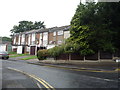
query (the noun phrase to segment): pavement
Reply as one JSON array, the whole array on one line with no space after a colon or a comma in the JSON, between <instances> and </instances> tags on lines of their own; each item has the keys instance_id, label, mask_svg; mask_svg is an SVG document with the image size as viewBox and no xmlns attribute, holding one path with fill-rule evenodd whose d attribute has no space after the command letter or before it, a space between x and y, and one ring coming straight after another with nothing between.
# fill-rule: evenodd
<instances>
[{"instance_id":1,"label":"pavement","mask_svg":"<svg viewBox=\"0 0 120 90\"><path fill-rule=\"evenodd\" d=\"M106 71L104 72L111 72L109 71L113 72L117 72L120 71L120 67L119 65L120 63L118 63L112 60L99 60L101 61L96 60L92 61L94 60L87 60L83 61L79 60L40 60L36 59L26 60L20 60L20 59L28 56L23 56L19 57L11 58L9 60L19 61L17 60L21 61L29 63L29 64L42 65L53 67L65 68L81 70L89 70L102 72Z\"/></svg>"}]
</instances>

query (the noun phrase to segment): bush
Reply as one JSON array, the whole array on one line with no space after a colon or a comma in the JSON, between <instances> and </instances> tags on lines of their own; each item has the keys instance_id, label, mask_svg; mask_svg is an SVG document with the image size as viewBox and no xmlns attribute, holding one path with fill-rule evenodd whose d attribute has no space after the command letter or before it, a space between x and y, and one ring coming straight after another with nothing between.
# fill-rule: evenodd
<instances>
[{"instance_id":1,"label":"bush","mask_svg":"<svg viewBox=\"0 0 120 90\"><path fill-rule=\"evenodd\" d=\"M47 56L49 56L48 51L49 50L45 49L43 50L39 50L37 53L37 57L39 60L43 60L46 59Z\"/></svg>"},{"instance_id":2,"label":"bush","mask_svg":"<svg viewBox=\"0 0 120 90\"><path fill-rule=\"evenodd\" d=\"M61 54L64 53L64 47L62 46L55 46L55 47L48 50L49 56L56 58Z\"/></svg>"}]
</instances>

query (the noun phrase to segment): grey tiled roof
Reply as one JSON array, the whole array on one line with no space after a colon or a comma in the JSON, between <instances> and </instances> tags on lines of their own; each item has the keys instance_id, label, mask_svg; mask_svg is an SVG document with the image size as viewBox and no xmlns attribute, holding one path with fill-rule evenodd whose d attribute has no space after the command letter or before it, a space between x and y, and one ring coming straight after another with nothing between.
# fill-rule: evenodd
<instances>
[{"instance_id":1,"label":"grey tiled roof","mask_svg":"<svg viewBox=\"0 0 120 90\"><path fill-rule=\"evenodd\" d=\"M63 30L66 31L64 30L69 30L70 26L68 24L67 26L55 27L42 29L33 30L25 32L17 33L14 35L23 34L27 34L34 33L47 32L51 32Z\"/></svg>"},{"instance_id":2,"label":"grey tiled roof","mask_svg":"<svg viewBox=\"0 0 120 90\"><path fill-rule=\"evenodd\" d=\"M71 27L69 26L61 26L63 27L58 27L50 28L49 30L50 32L63 30L67 30Z\"/></svg>"}]
</instances>

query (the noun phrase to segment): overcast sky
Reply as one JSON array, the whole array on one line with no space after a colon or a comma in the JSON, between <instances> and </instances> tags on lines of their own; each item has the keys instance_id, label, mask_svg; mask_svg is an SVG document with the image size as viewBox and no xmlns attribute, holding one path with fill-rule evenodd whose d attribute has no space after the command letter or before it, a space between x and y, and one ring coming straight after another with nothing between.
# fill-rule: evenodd
<instances>
[{"instance_id":1,"label":"overcast sky","mask_svg":"<svg viewBox=\"0 0 120 90\"><path fill-rule=\"evenodd\" d=\"M74 14L78 4L80 3L80 0L0 0L0 36L8 36L10 35L10 31L13 27L14 25L18 25L18 22L23 20L32 21L32 22L37 21L44 21L44 23L46 26L48 28L56 26L60 26L69 25L72 17L73 17Z\"/></svg>"}]
</instances>

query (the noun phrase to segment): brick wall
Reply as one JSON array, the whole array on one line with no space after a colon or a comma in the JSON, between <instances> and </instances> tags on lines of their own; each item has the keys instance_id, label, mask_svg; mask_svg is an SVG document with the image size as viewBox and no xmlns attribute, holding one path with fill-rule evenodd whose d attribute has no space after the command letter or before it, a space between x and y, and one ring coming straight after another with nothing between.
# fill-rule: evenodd
<instances>
[{"instance_id":1,"label":"brick wall","mask_svg":"<svg viewBox=\"0 0 120 90\"><path fill-rule=\"evenodd\" d=\"M36 39L35 43L38 45L40 42L40 33L36 33Z\"/></svg>"},{"instance_id":2,"label":"brick wall","mask_svg":"<svg viewBox=\"0 0 120 90\"><path fill-rule=\"evenodd\" d=\"M55 39L53 36L53 32L49 32L48 37L49 37L48 40L48 44L52 44Z\"/></svg>"}]
</instances>

